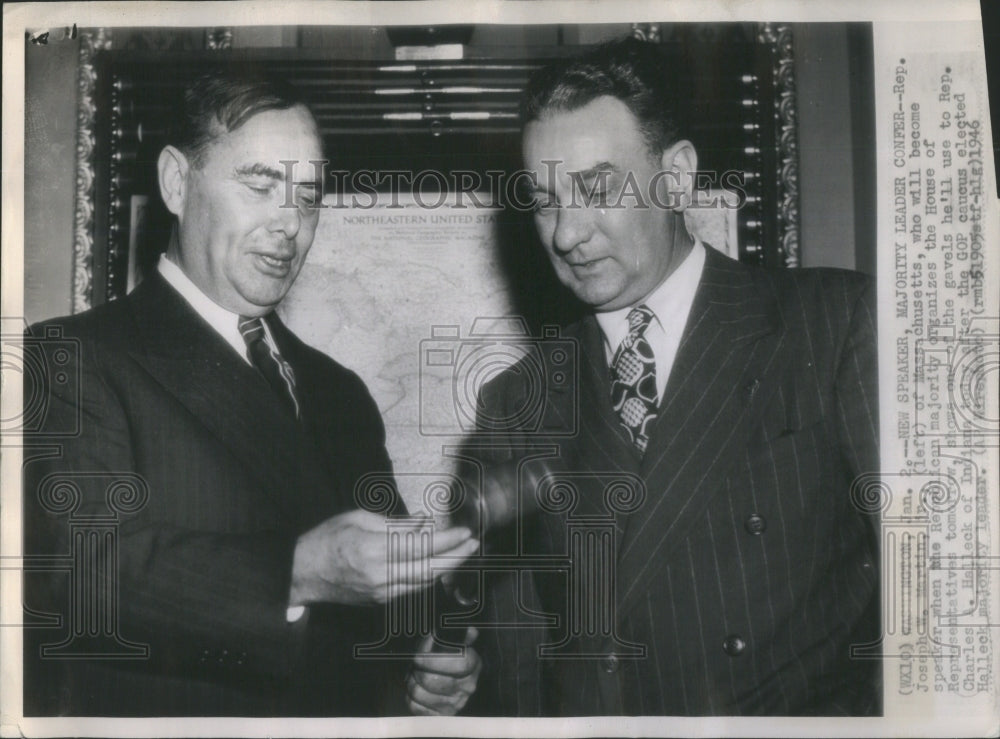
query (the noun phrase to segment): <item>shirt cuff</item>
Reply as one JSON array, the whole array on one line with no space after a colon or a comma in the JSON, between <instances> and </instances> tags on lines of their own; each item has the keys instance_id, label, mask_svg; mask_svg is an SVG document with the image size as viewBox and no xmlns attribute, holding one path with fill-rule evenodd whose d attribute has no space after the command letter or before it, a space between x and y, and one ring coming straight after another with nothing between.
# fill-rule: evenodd
<instances>
[{"instance_id":1,"label":"shirt cuff","mask_svg":"<svg viewBox=\"0 0 1000 739\"><path fill-rule=\"evenodd\" d=\"M290 623L294 623L300 620L303 616L305 612L305 606L301 605L289 606L286 611L286 621Z\"/></svg>"}]
</instances>

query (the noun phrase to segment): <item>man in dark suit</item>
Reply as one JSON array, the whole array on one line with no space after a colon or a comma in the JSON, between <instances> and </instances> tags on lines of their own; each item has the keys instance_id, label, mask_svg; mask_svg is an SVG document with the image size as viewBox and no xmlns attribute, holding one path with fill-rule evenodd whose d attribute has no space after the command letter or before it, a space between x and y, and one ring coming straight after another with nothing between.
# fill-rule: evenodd
<instances>
[{"instance_id":1,"label":"man in dark suit","mask_svg":"<svg viewBox=\"0 0 1000 739\"><path fill-rule=\"evenodd\" d=\"M201 77L186 87L176 129L158 157L158 180L163 202L176 219L169 245L157 268L126 298L32 328L33 337L58 337L71 350L60 367L80 382L51 382L43 426L25 457L25 552L34 563L71 554L72 574L27 572L26 608L62 616L63 631L26 630L24 711L31 714L112 715L367 715L404 710L404 663L357 659L353 648L382 639L385 600L429 585L427 561L392 569L405 575L390 581L384 520L358 507L354 493L365 474L391 474L379 412L360 377L298 340L273 312L296 278L314 238L322 183L309 180L322 153L317 123L295 91L276 81L221 70ZM436 693L422 693L419 710L431 713L456 711L477 658L472 654L434 667ZM467 529L437 532L434 554L463 558L477 546ZM389 703L388 687L397 688L398 704Z\"/></svg>"},{"instance_id":2,"label":"man in dark suit","mask_svg":"<svg viewBox=\"0 0 1000 739\"><path fill-rule=\"evenodd\" d=\"M591 312L562 333L579 347L577 383L548 386L534 399L530 366L507 371L481 391L481 460L485 466L525 458L548 446L557 449L533 475L528 461L521 469L519 534L492 550L532 558L515 579L488 592L486 617L500 646L488 653L477 708L490 713L673 715L871 715L880 712L879 662L871 658L880 633L876 522L851 503L852 480L879 468L874 287L860 274L824 269L766 271L739 264L691 237L684 223L698 157L675 123L679 100L656 45L631 40L611 43L539 73L526 92L523 149L526 169L534 174L537 230L558 277ZM526 416L526 405L543 402L548 426L518 432L501 421Z\"/></svg>"}]
</instances>

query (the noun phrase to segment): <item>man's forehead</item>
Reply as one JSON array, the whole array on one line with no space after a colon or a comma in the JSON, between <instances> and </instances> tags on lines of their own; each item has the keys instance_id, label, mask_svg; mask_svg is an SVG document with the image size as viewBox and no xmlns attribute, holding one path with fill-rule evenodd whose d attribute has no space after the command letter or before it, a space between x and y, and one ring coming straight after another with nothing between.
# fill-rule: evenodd
<instances>
[{"instance_id":1,"label":"man's forehead","mask_svg":"<svg viewBox=\"0 0 1000 739\"><path fill-rule=\"evenodd\" d=\"M303 167L311 167L310 160L320 159L322 155L322 145L316 124L310 113L303 107L262 111L251 116L239 127L230 131L221 131L210 143L207 152L210 158L217 155L229 164L241 167L266 166L285 171L285 166L280 161L292 161Z\"/></svg>"},{"instance_id":2,"label":"man's forehead","mask_svg":"<svg viewBox=\"0 0 1000 739\"><path fill-rule=\"evenodd\" d=\"M562 164L581 171L606 163L645 154L646 144L635 117L623 102L610 96L602 96L582 106L569 110L560 109L549 111L525 125L523 145L525 157L531 164L556 157L566 160Z\"/></svg>"},{"instance_id":3,"label":"man's forehead","mask_svg":"<svg viewBox=\"0 0 1000 739\"><path fill-rule=\"evenodd\" d=\"M525 142L525 169L536 173L539 188L552 190L558 183L562 186L599 179L604 182L615 182L625 173L648 163L649 155L648 149L641 139L629 143L611 135L599 135L595 130L563 136L544 137Z\"/></svg>"}]
</instances>

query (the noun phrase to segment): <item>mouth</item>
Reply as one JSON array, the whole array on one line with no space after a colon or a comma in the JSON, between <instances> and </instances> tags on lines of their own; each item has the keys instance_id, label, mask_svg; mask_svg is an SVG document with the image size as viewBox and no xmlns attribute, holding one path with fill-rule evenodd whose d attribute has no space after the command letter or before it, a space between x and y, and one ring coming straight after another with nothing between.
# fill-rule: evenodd
<instances>
[{"instance_id":1,"label":"mouth","mask_svg":"<svg viewBox=\"0 0 1000 739\"><path fill-rule=\"evenodd\" d=\"M574 271L581 272L591 271L601 265L608 257L598 257L598 258L587 260L581 260L567 261L567 263Z\"/></svg>"},{"instance_id":2,"label":"mouth","mask_svg":"<svg viewBox=\"0 0 1000 739\"><path fill-rule=\"evenodd\" d=\"M284 277L289 273L293 262L293 256L281 257L260 253L255 253L254 256L258 269L266 274L278 277Z\"/></svg>"}]
</instances>

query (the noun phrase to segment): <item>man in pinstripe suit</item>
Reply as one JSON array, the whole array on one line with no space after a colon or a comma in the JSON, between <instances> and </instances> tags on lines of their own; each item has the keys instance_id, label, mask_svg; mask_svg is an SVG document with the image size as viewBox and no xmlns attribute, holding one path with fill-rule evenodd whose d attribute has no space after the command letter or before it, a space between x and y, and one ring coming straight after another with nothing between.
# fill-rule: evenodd
<instances>
[{"instance_id":1,"label":"man in pinstripe suit","mask_svg":"<svg viewBox=\"0 0 1000 739\"><path fill-rule=\"evenodd\" d=\"M855 476L878 469L874 284L862 275L836 270L763 271L734 262L688 235L683 218L698 155L675 125L676 98L655 46L630 40L613 43L544 71L528 86L523 146L526 168L537 176L535 225L558 277L593 312L563 333L579 346L578 401L562 388L545 388L547 428L492 436L487 462L516 459L521 448L558 447L538 485L552 491L560 478L572 481L575 499L563 498L518 521L517 554L569 558L568 572L523 570L510 581L487 574L486 619L499 647L488 651L477 706L481 712L510 714L741 715L872 715L881 712L880 662L852 655L852 646L866 644L877 655L879 623L876 523L852 505L849 493ZM530 372L514 367L485 387L480 398L483 424L514 417L530 396ZM634 483L631 500L613 499L614 479ZM607 523L602 536L581 537L580 530Z\"/></svg>"}]
</instances>

